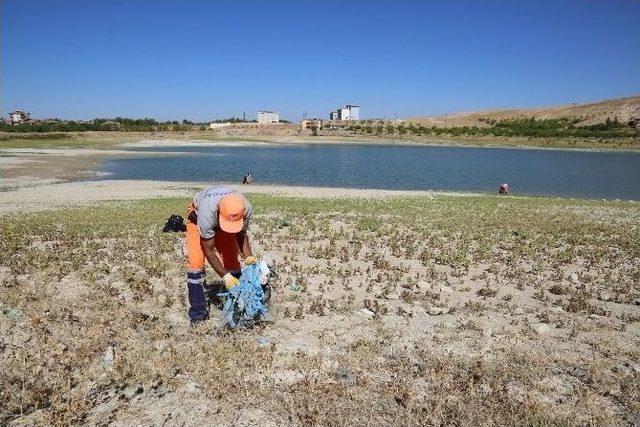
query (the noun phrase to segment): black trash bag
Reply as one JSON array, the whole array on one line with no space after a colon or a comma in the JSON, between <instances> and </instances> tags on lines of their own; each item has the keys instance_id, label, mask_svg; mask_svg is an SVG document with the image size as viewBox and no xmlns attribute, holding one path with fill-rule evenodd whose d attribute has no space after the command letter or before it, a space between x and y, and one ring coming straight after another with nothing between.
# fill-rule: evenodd
<instances>
[{"instance_id":1,"label":"black trash bag","mask_svg":"<svg viewBox=\"0 0 640 427\"><path fill-rule=\"evenodd\" d=\"M186 231L186 225L182 216L176 215L171 215L168 219L163 229L163 232L182 232Z\"/></svg>"}]
</instances>

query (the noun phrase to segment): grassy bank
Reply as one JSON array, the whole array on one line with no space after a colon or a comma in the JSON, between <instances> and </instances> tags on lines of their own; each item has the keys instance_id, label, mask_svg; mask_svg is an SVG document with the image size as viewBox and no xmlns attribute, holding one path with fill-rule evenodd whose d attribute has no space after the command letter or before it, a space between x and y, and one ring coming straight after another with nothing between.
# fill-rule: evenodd
<instances>
[{"instance_id":1,"label":"grassy bank","mask_svg":"<svg viewBox=\"0 0 640 427\"><path fill-rule=\"evenodd\" d=\"M107 203L96 207L3 217L0 240L2 355L1 421L52 425L121 423L163 424L354 425L631 425L640 408L640 246L640 207L637 203L481 196L447 196L349 200L300 199L250 194L255 211L251 232L256 253L273 255L279 265L274 305L277 322L239 333L215 335L215 320L196 331L188 329L182 236L159 231L168 215L183 211L187 199L162 199Z\"/></svg>"},{"instance_id":2,"label":"grassy bank","mask_svg":"<svg viewBox=\"0 0 640 427\"><path fill-rule=\"evenodd\" d=\"M519 141L523 145L562 148L628 148L637 147L640 140L640 129L636 127L635 122L623 123L618 122L617 118L613 121L608 118L605 123L584 126L579 118L538 119L531 117L525 118L494 120L485 118L479 121L480 126L426 126L414 122L396 124L392 122L377 121L367 121L350 125L347 129L357 134L372 135L387 137L397 136L401 138L408 136L420 139L437 138L441 137L467 140L472 139L501 141L508 144Z\"/></svg>"}]
</instances>

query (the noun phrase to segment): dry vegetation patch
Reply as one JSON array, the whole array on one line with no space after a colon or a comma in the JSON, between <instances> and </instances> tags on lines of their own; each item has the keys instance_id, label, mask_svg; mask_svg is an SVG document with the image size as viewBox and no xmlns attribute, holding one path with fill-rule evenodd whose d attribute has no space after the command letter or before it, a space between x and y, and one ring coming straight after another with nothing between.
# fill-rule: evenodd
<instances>
[{"instance_id":1,"label":"dry vegetation patch","mask_svg":"<svg viewBox=\"0 0 640 427\"><path fill-rule=\"evenodd\" d=\"M96 207L3 217L0 246L2 358L0 422L12 425L126 424L349 425L632 425L640 411L640 208L637 203L478 196L349 200L299 199L252 194L256 215L251 229L256 251L276 258L279 275L273 305L276 322L232 334L216 334L215 321L195 330L188 328L182 236L160 233L165 218L183 209L185 199L164 199L111 203Z\"/></svg>"}]
</instances>

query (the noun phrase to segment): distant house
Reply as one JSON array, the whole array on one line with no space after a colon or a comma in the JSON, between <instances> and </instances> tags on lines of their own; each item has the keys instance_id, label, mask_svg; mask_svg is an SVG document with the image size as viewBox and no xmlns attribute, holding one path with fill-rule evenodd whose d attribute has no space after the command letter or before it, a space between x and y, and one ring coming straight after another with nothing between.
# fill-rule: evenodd
<instances>
[{"instance_id":1,"label":"distant house","mask_svg":"<svg viewBox=\"0 0 640 427\"><path fill-rule=\"evenodd\" d=\"M355 105L346 105L342 107L335 110L330 113L330 120L335 121L335 120L346 121L353 120L355 121L359 120L359 106Z\"/></svg>"},{"instance_id":2,"label":"distant house","mask_svg":"<svg viewBox=\"0 0 640 427\"><path fill-rule=\"evenodd\" d=\"M257 120L258 124L275 124L279 123L279 115L277 112L269 111L259 111L257 115Z\"/></svg>"},{"instance_id":3,"label":"distant house","mask_svg":"<svg viewBox=\"0 0 640 427\"><path fill-rule=\"evenodd\" d=\"M25 111L17 110L10 113L9 114L9 121L10 123L15 125L27 122L30 120L30 114Z\"/></svg>"},{"instance_id":4,"label":"distant house","mask_svg":"<svg viewBox=\"0 0 640 427\"><path fill-rule=\"evenodd\" d=\"M301 130L318 130L322 129L323 122L321 119L315 118L311 118L309 119L305 119L300 122L301 128Z\"/></svg>"}]
</instances>

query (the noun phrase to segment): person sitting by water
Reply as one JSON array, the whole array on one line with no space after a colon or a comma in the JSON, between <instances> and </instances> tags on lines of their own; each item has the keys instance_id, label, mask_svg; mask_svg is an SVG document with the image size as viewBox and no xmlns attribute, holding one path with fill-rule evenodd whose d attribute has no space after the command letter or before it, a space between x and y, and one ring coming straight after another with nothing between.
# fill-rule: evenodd
<instances>
[{"instance_id":1,"label":"person sitting by water","mask_svg":"<svg viewBox=\"0 0 640 427\"><path fill-rule=\"evenodd\" d=\"M251 184L253 181L253 179L250 173L248 172L246 172L243 178L242 184Z\"/></svg>"},{"instance_id":2,"label":"person sitting by water","mask_svg":"<svg viewBox=\"0 0 640 427\"><path fill-rule=\"evenodd\" d=\"M499 194L504 195L508 194L509 190L509 185L506 183L504 183L499 186Z\"/></svg>"}]
</instances>

